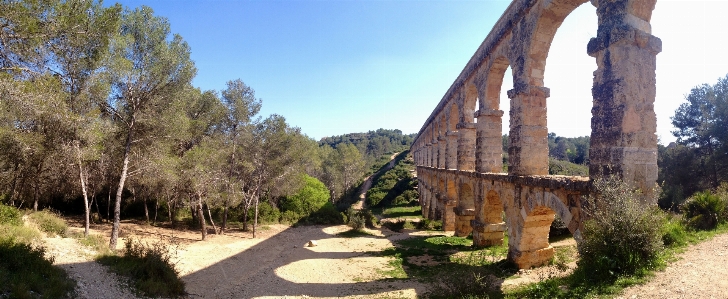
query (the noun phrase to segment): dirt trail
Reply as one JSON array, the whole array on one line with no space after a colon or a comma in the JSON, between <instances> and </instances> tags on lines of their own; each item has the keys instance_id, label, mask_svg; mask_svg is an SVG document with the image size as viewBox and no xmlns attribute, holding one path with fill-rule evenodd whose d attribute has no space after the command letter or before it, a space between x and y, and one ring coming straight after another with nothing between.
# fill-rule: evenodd
<instances>
[{"instance_id":1,"label":"dirt trail","mask_svg":"<svg viewBox=\"0 0 728 299\"><path fill-rule=\"evenodd\" d=\"M189 298L364 298L418 298L426 294L428 286L414 279L390 280L385 271L392 269L391 258L377 253L392 246L395 240L423 234L442 234L442 232L421 232L409 231L397 233L386 230L370 230L373 235L346 239L336 234L348 230L347 226L308 226L290 227L283 225L262 226L259 238L253 239L249 233L233 231L225 235L209 235L206 241L199 241L199 233L194 231L180 231L125 222L122 226L125 237L131 236L149 241L159 240L160 236L173 237L177 244L176 265L189 293ZM728 298L728 267L728 233L690 247L675 262L645 285L630 288L617 298ZM70 238L45 238L49 254L56 257L55 263L68 271L78 281L77 298L136 298L130 288L106 268L91 260L94 252ZM549 268L520 271L517 278L505 280L504 287L534 282L548 275ZM110 232L109 225L93 225L93 232L106 235ZM555 246L573 246L569 240L552 244ZM308 248L304 244L315 239L317 246ZM73 229L81 230L80 226L72 223Z\"/></svg>"},{"instance_id":2,"label":"dirt trail","mask_svg":"<svg viewBox=\"0 0 728 299\"><path fill-rule=\"evenodd\" d=\"M684 252L678 256L678 260L670 264L665 271L657 273L648 283L628 288L618 298L728 298L728 233L716 236L710 240L691 246Z\"/></svg>"},{"instance_id":3,"label":"dirt trail","mask_svg":"<svg viewBox=\"0 0 728 299\"><path fill-rule=\"evenodd\" d=\"M78 282L74 298L94 299L99 298L137 298L131 290L126 284L121 282L123 279L108 270L108 268L94 261L93 258L96 252L87 247L80 244L74 238L66 238L53 237L49 238L44 238L44 244L47 256L51 256L55 259L54 264L66 270L71 278Z\"/></svg>"},{"instance_id":4,"label":"dirt trail","mask_svg":"<svg viewBox=\"0 0 728 299\"><path fill-rule=\"evenodd\" d=\"M353 208L359 210L363 209L364 207L366 196L367 191L371 188L373 178L380 173L382 173L394 168L395 164L395 157L400 153L394 153L390 158L390 160L386 167L382 169L376 173L371 175L366 178L362 185L358 196L359 200L351 206Z\"/></svg>"}]
</instances>

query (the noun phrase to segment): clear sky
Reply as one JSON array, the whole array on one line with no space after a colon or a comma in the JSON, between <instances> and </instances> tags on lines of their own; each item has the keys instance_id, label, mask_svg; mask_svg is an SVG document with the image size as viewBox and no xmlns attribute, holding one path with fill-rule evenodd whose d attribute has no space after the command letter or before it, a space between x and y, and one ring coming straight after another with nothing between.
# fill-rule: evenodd
<instances>
[{"instance_id":1,"label":"clear sky","mask_svg":"<svg viewBox=\"0 0 728 299\"><path fill-rule=\"evenodd\" d=\"M127 1L119 1L126 7L151 6L156 14L169 19L173 33L178 33L190 44L198 72L193 84L204 90L223 90L227 81L240 78L254 89L263 102L262 115L281 114L291 125L300 127L305 134L318 140L323 137L379 129L399 129L406 133L416 133L511 1L504 0L356 1L243 1L223 0L211 1L165 0ZM672 141L670 117L692 87L705 83L713 84L728 73L725 32L728 1L658 0L652 21L653 34L663 40L663 52L658 55L656 112L658 119L658 135L663 143ZM544 85L552 90L548 102L548 130L569 138L590 134L592 72L596 69L595 59L586 55L586 44L596 33L597 21L594 7L588 1L567 18L555 37L547 62ZM504 133L508 131L508 99L504 92L512 87L510 80L504 80L501 109L505 110Z\"/></svg>"}]
</instances>

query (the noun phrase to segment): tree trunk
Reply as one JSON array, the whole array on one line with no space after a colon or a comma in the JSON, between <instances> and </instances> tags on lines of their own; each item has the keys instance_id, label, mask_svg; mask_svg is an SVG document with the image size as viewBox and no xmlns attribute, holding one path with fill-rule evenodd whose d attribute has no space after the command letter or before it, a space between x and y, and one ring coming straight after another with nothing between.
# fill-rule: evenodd
<instances>
[{"instance_id":1,"label":"tree trunk","mask_svg":"<svg viewBox=\"0 0 728 299\"><path fill-rule=\"evenodd\" d=\"M128 167L133 131L133 127L134 119L132 116L132 121L128 129L127 138L123 157L123 161L122 170L116 194L114 210L114 216L111 235L110 242L110 248L112 251L116 251L117 241L119 233L120 225L120 205L122 197L124 186L128 171Z\"/></svg>"},{"instance_id":2,"label":"tree trunk","mask_svg":"<svg viewBox=\"0 0 728 299\"><path fill-rule=\"evenodd\" d=\"M144 208L145 216L147 225L148 223L149 225L150 221L149 212L147 202L147 200L145 196L143 196Z\"/></svg>"},{"instance_id":3,"label":"tree trunk","mask_svg":"<svg viewBox=\"0 0 728 299\"><path fill-rule=\"evenodd\" d=\"M243 231L248 231L248 222L247 224L248 217L249 207L247 204L243 204L244 208L243 215Z\"/></svg>"},{"instance_id":4,"label":"tree trunk","mask_svg":"<svg viewBox=\"0 0 728 299\"><path fill-rule=\"evenodd\" d=\"M201 228L202 238L203 242L206 238L207 232L206 226L203 209L202 202L202 197L198 192L198 204L197 209L198 217L200 224Z\"/></svg>"},{"instance_id":5,"label":"tree trunk","mask_svg":"<svg viewBox=\"0 0 728 299\"><path fill-rule=\"evenodd\" d=\"M158 212L159 203L158 199L155 199L155 208L154 215L153 224L156 225Z\"/></svg>"},{"instance_id":6,"label":"tree trunk","mask_svg":"<svg viewBox=\"0 0 728 299\"><path fill-rule=\"evenodd\" d=\"M96 207L97 208L97 212L99 219L101 216L100 211L98 206L98 202L99 201L95 200L95 195L92 196L92 201Z\"/></svg>"},{"instance_id":7,"label":"tree trunk","mask_svg":"<svg viewBox=\"0 0 728 299\"><path fill-rule=\"evenodd\" d=\"M216 226L211 215L211 211L208 204L207 208L209 220L210 220L211 224L212 225L216 235L218 234L218 231Z\"/></svg>"},{"instance_id":8,"label":"tree trunk","mask_svg":"<svg viewBox=\"0 0 728 299\"><path fill-rule=\"evenodd\" d=\"M258 217L258 211L259 200L258 196L256 196L255 201L255 216L253 226L253 238L256 238L256 232Z\"/></svg>"},{"instance_id":9,"label":"tree trunk","mask_svg":"<svg viewBox=\"0 0 728 299\"><path fill-rule=\"evenodd\" d=\"M226 204L223 209L223 217L221 226L220 231L221 234L224 234L225 232L227 221L228 212L228 208Z\"/></svg>"},{"instance_id":10,"label":"tree trunk","mask_svg":"<svg viewBox=\"0 0 728 299\"><path fill-rule=\"evenodd\" d=\"M168 214L169 219L173 228L175 227L175 220L173 216L172 205L170 200L167 200Z\"/></svg>"},{"instance_id":11,"label":"tree trunk","mask_svg":"<svg viewBox=\"0 0 728 299\"><path fill-rule=\"evenodd\" d=\"M90 206L87 193L86 180L85 180L81 156L80 143L78 140L74 141L74 146L76 150L77 161L79 168L79 174L81 186L84 202L85 218L84 229L84 237L88 237L89 232L90 220Z\"/></svg>"},{"instance_id":12,"label":"tree trunk","mask_svg":"<svg viewBox=\"0 0 728 299\"><path fill-rule=\"evenodd\" d=\"M107 202L106 217L107 215L106 220L109 221L111 220L110 215L111 197L111 190L109 186L109 188Z\"/></svg>"}]
</instances>

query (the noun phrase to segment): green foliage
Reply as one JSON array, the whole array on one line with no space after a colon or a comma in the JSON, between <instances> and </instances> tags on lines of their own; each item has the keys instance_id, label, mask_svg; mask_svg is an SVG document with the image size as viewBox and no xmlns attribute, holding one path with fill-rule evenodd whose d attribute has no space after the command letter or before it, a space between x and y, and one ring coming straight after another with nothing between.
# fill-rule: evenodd
<instances>
[{"instance_id":1,"label":"green foliage","mask_svg":"<svg viewBox=\"0 0 728 299\"><path fill-rule=\"evenodd\" d=\"M327 201L320 209L310 214L307 219L308 223L329 225L334 224L338 224L345 223L343 219L342 215L336 207L332 203Z\"/></svg>"},{"instance_id":2,"label":"green foliage","mask_svg":"<svg viewBox=\"0 0 728 299\"><path fill-rule=\"evenodd\" d=\"M372 187L367 191L366 198L368 207L381 207L394 204L399 205L405 205L418 199L419 195L415 188L417 182L413 177L411 172L414 168L413 161L407 156L409 152L404 152L397 156L395 167L384 173L381 173L372 179Z\"/></svg>"},{"instance_id":3,"label":"green foliage","mask_svg":"<svg viewBox=\"0 0 728 299\"><path fill-rule=\"evenodd\" d=\"M725 126L728 121L728 76L719 79L714 85L704 84L693 88L685 98L686 102L680 105L671 119L675 129L672 133L677 139L676 143L672 143L665 148L660 146L658 153L658 164L660 168L659 181L663 187L663 195L661 199L661 206L675 208L689 195L702 190L718 188L721 182L728 181L728 157L725 153L728 148L728 131ZM701 220L697 222L711 222L707 219Z\"/></svg>"},{"instance_id":4,"label":"green foliage","mask_svg":"<svg viewBox=\"0 0 728 299\"><path fill-rule=\"evenodd\" d=\"M584 165L577 164L567 161L558 160L550 157L549 162L549 174L552 175L580 176L588 176L588 166Z\"/></svg>"},{"instance_id":5,"label":"green foliage","mask_svg":"<svg viewBox=\"0 0 728 299\"><path fill-rule=\"evenodd\" d=\"M356 210L350 207L347 211L347 217L348 221L346 224L356 230L360 230L366 227L376 228L378 224L378 220L372 213L370 210Z\"/></svg>"},{"instance_id":6,"label":"green foliage","mask_svg":"<svg viewBox=\"0 0 728 299\"><path fill-rule=\"evenodd\" d=\"M281 214L281 218L280 222L283 223L290 224L294 224L300 221L302 217L293 211L285 211Z\"/></svg>"},{"instance_id":7,"label":"green foliage","mask_svg":"<svg viewBox=\"0 0 728 299\"><path fill-rule=\"evenodd\" d=\"M88 236L79 238L78 241L81 244L90 247L100 254L110 254L111 252L108 246L108 239L104 236L93 234L89 234Z\"/></svg>"},{"instance_id":8,"label":"green foliage","mask_svg":"<svg viewBox=\"0 0 728 299\"><path fill-rule=\"evenodd\" d=\"M688 199L680 208L689 227L695 229L708 230L713 229L719 224L717 223L727 221L723 218L726 207L726 199L714 194L710 191L704 191L695 194Z\"/></svg>"},{"instance_id":9,"label":"green foliage","mask_svg":"<svg viewBox=\"0 0 728 299\"><path fill-rule=\"evenodd\" d=\"M662 225L665 218L659 210L643 203L643 194L632 190L624 183L613 177L605 179L599 179L594 182L598 195L589 197L587 201L588 205L585 210L591 218L584 224L583 240L579 248L580 257L579 266L590 272L590 276L597 280L627 274L633 274L643 270L653 268L657 266L659 254L663 248L662 233Z\"/></svg>"},{"instance_id":10,"label":"green foliage","mask_svg":"<svg viewBox=\"0 0 728 299\"><path fill-rule=\"evenodd\" d=\"M323 183L317 179L308 175L304 174L304 186L294 194L288 196L281 200L280 206L282 211L292 211L299 215L308 216L320 210L328 203L329 203L330 195L329 191Z\"/></svg>"},{"instance_id":11,"label":"green foliage","mask_svg":"<svg viewBox=\"0 0 728 299\"><path fill-rule=\"evenodd\" d=\"M35 212L30 214L29 217L33 222L37 224L40 230L48 234L54 235L65 236L68 226L64 219L63 219L53 212L46 210Z\"/></svg>"},{"instance_id":12,"label":"green foliage","mask_svg":"<svg viewBox=\"0 0 728 299\"><path fill-rule=\"evenodd\" d=\"M681 220L679 219L668 216L663 225L662 230L662 238L663 242L666 247L676 247L683 246L687 245L688 241L688 233L685 226Z\"/></svg>"},{"instance_id":13,"label":"green foliage","mask_svg":"<svg viewBox=\"0 0 728 299\"><path fill-rule=\"evenodd\" d=\"M472 247L472 240L460 237L440 236L414 237L397 241L395 246L384 251L383 255L394 259L393 265L401 271L401 275L405 275L425 281L433 287L426 297L431 298L487 298L491 296L501 298L502 294L499 287L503 279L516 273L518 269L512 264L504 260L507 253L507 245L479 248ZM423 265L410 262L411 258L428 256L434 264L430 265ZM389 272L396 273L396 269Z\"/></svg>"},{"instance_id":14,"label":"green foliage","mask_svg":"<svg viewBox=\"0 0 728 299\"><path fill-rule=\"evenodd\" d=\"M278 223L281 218L281 213L278 208L277 208L268 202L264 201L258 204L258 222L266 224L273 223ZM248 221L252 223L254 220L255 211L255 207L251 206L248 213Z\"/></svg>"},{"instance_id":15,"label":"green foliage","mask_svg":"<svg viewBox=\"0 0 728 299\"><path fill-rule=\"evenodd\" d=\"M45 258L45 249L40 246L34 246L23 243L17 243L10 239L0 239L0 293L3 297L16 298L70 298L75 287L75 282L69 278L66 272L62 269L52 265L53 261Z\"/></svg>"},{"instance_id":16,"label":"green foliage","mask_svg":"<svg viewBox=\"0 0 728 299\"><path fill-rule=\"evenodd\" d=\"M178 297L185 294L185 283L179 278L179 274L171 261L171 257L169 251L168 246L161 241L153 244L144 244L130 238L125 242L125 251L123 256L110 255L100 256L97 260L101 263L108 266L115 272L121 275L131 278L136 288L142 293L147 296L154 297Z\"/></svg>"},{"instance_id":17,"label":"green foliage","mask_svg":"<svg viewBox=\"0 0 728 299\"><path fill-rule=\"evenodd\" d=\"M324 137L319 142L320 145L328 145L332 147L336 147L342 143L352 143L363 154L368 166L374 165L374 161L385 154L405 151L410 147L416 134L412 134L404 135L401 130L378 129L378 130L365 133L352 133L338 136Z\"/></svg>"},{"instance_id":18,"label":"green foliage","mask_svg":"<svg viewBox=\"0 0 728 299\"><path fill-rule=\"evenodd\" d=\"M20 211L14 207L0 204L0 224L18 226L22 225L22 216Z\"/></svg>"},{"instance_id":19,"label":"green foliage","mask_svg":"<svg viewBox=\"0 0 728 299\"><path fill-rule=\"evenodd\" d=\"M549 133L548 136L549 156L557 160L569 162L580 165L586 165L588 162L588 155L590 143L590 136L585 136L573 138L569 138L557 136L555 133Z\"/></svg>"},{"instance_id":20,"label":"green foliage","mask_svg":"<svg viewBox=\"0 0 728 299\"><path fill-rule=\"evenodd\" d=\"M0 240L4 240L6 239L13 240L16 242L30 244L38 241L42 238L41 234L38 230L31 228L27 226L19 225L20 226L0 224Z\"/></svg>"}]
</instances>

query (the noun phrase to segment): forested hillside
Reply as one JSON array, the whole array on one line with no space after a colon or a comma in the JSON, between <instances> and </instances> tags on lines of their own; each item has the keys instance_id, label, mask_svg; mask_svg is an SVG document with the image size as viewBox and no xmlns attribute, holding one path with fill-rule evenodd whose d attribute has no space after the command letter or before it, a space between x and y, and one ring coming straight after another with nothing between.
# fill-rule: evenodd
<instances>
[{"instance_id":1,"label":"forested hillside","mask_svg":"<svg viewBox=\"0 0 728 299\"><path fill-rule=\"evenodd\" d=\"M379 158L388 153L402 152L409 149L413 141L416 134L403 134L401 130L378 129L378 130L365 133L351 133L337 136L325 137L319 141L319 145L328 145L335 148L340 144L345 143L353 144L364 156L368 166L373 165Z\"/></svg>"}]
</instances>

